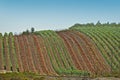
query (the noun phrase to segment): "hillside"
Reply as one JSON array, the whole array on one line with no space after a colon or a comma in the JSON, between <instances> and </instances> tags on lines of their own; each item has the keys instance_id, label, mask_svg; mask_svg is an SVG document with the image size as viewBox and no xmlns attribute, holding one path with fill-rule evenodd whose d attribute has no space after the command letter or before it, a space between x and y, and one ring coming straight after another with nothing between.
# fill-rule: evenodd
<instances>
[{"instance_id":1,"label":"hillside","mask_svg":"<svg viewBox=\"0 0 120 80\"><path fill-rule=\"evenodd\" d=\"M75 26L74 26L67 30L59 31L53 31L49 30L43 31L37 31L33 33L28 34L14 35L11 33L7 34L6 32L4 35L0 34L0 73L13 72L23 72L34 73L42 75L63 76L107 76L111 74L111 75L116 76L120 75L120 27L102 26L95 27L88 26L90 27L82 27L79 25Z\"/></svg>"}]
</instances>

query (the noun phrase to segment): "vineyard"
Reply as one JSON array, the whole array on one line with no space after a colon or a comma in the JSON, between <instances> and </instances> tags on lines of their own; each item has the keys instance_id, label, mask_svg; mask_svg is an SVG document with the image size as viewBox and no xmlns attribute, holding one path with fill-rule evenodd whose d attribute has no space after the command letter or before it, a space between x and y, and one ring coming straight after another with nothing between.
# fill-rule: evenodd
<instances>
[{"instance_id":1,"label":"vineyard","mask_svg":"<svg viewBox=\"0 0 120 80\"><path fill-rule=\"evenodd\" d=\"M95 75L99 76L103 76L114 73L119 75L120 73L120 27L112 27L108 26L104 27L103 26L97 27L88 27L72 26L74 27L70 27L68 30L56 31L49 30L41 31L37 31L33 33L27 34L13 35L13 33L12 32L8 34L6 32L3 36L0 32L0 73L6 73L17 72L24 73L22 72L34 73L42 75L55 76L91 76Z\"/></svg>"}]
</instances>

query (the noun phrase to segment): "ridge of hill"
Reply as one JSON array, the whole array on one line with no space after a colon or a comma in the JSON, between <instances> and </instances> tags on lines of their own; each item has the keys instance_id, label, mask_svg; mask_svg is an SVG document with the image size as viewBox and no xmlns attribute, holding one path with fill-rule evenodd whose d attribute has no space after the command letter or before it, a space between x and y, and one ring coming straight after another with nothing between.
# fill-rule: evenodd
<instances>
[{"instance_id":1,"label":"ridge of hill","mask_svg":"<svg viewBox=\"0 0 120 80\"><path fill-rule=\"evenodd\" d=\"M76 26L72 26L70 29L61 31L55 31L49 30L41 31L37 31L33 33L28 34L14 35L10 32L9 34L5 33L4 36L0 33L0 73L22 72L22 73L26 72L31 73L35 73L40 75L63 76L119 76L120 74L120 27L103 26L95 27L82 27L78 25Z\"/></svg>"}]
</instances>

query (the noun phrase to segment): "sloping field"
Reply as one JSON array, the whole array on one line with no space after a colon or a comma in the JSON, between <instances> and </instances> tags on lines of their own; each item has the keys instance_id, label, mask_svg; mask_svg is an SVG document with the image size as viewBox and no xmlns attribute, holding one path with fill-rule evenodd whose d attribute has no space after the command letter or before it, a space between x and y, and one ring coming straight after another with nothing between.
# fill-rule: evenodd
<instances>
[{"instance_id":1,"label":"sloping field","mask_svg":"<svg viewBox=\"0 0 120 80\"><path fill-rule=\"evenodd\" d=\"M49 30L43 31L36 31L36 32L25 35L25 34L18 35L14 35L11 33L7 34L6 32L4 35L0 34L0 73L13 72L21 72L36 73L41 75L45 75L60 76L58 75L65 76L84 76L95 75L102 76L111 73L119 74L120 70L120 27L82 27L76 26L78 27L72 27L68 30L60 31L57 32Z\"/></svg>"},{"instance_id":2,"label":"sloping field","mask_svg":"<svg viewBox=\"0 0 120 80\"><path fill-rule=\"evenodd\" d=\"M77 32L81 32L85 34L90 37L90 38L94 43L92 44L95 44L100 52L99 56L100 54L104 59L106 63L110 69L111 72L118 72L119 74L120 70L120 27L112 27L108 26L104 27L100 26L102 27L71 27L70 29L74 31L75 30Z\"/></svg>"},{"instance_id":3,"label":"sloping field","mask_svg":"<svg viewBox=\"0 0 120 80\"><path fill-rule=\"evenodd\" d=\"M86 70L92 73L98 74L102 74L104 72L102 71L108 72L110 71L110 67L106 64L106 62L102 56L99 51L89 38L90 37L88 37L83 34L79 32L73 31L64 31L66 32L61 32L59 33L64 40L65 40L66 44L69 43L73 46L71 48L69 44L68 48L69 46L72 50L73 48L73 53L70 54L76 54L74 55L78 57L74 58L79 60L78 63L80 67L80 69L78 66L78 69L82 70Z\"/></svg>"}]
</instances>

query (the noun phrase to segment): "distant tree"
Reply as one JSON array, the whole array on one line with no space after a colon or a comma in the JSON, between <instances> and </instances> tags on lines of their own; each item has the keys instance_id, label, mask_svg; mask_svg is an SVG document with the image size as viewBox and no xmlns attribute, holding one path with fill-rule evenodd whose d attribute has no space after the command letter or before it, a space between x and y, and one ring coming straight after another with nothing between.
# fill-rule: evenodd
<instances>
[{"instance_id":1,"label":"distant tree","mask_svg":"<svg viewBox=\"0 0 120 80\"><path fill-rule=\"evenodd\" d=\"M88 23L84 25L87 26L93 27L94 25L94 23Z\"/></svg>"},{"instance_id":2,"label":"distant tree","mask_svg":"<svg viewBox=\"0 0 120 80\"><path fill-rule=\"evenodd\" d=\"M23 31L22 34L25 35L26 33L27 32Z\"/></svg>"},{"instance_id":3,"label":"distant tree","mask_svg":"<svg viewBox=\"0 0 120 80\"><path fill-rule=\"evenodd\" d=\"M96 24L96 26L101 26L101 24L99 20Z\"/></svg>"},{"instance_id":4,"label":"distant tree","mask_svg":"<svg viewBox=\"0 0 120 80\"><path fill-rule=\"evenodd\" d=\"M105 24L109 25L111 23L108 22Z\"/></svg>"},{"instance_id":5,"label":"distant tree","mask_svg":"<svg viewBox=\"0 0 120 80\"><path fill-rule=\"evenodd\" d=\"M28 35L30 33L28 29L27 30L22 32L23 35Z\"/></svg>"},{"instance_id":6,"label":"distant tree","mask_svg":"<svg viewBox=\"0 0 120 80\"><path fill-rule=\"evenodd\" d=\"M26 34L29 34L30 33L28 29L26 30Z\"/></svg>"},{"instance_id":7,"label":"distant tree","mask_svg":"<svg viewBox=\"0 0 120 80\"><path fill-rule=\"evenodd\" d=\"M32 34L35 30L32 26L31 31Z\"/></svg>"},{"instance_id":8,"label":"distant tree","mask_svg":"<svg viewBox=\"0 0 120 80\"><path fill-rule=\"evenodd\" d=\"M105 26L110 26L110 23L108 21Z\"/></svg>"}]
</instances>

